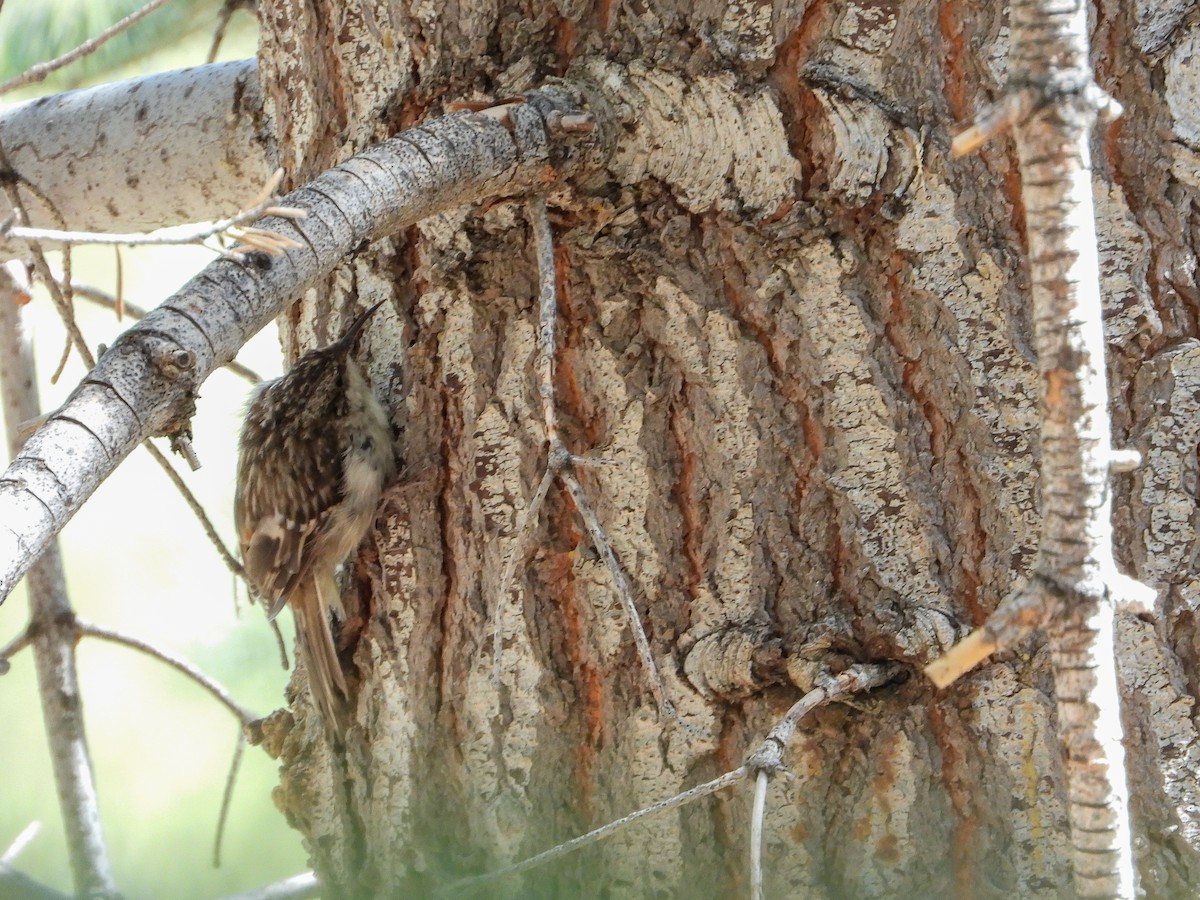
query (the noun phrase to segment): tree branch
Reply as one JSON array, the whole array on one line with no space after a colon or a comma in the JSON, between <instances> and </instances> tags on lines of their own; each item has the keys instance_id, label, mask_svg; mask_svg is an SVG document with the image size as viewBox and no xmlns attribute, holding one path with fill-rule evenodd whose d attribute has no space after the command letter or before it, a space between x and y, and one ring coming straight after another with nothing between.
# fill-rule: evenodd
<instances>
[{"instance_id":1,"label":"tree branch","mask_svg":"<svg viewBox=\"0 0 1200 900\"><path fill-rule=\"evenodd\" d=\"M268 194L232 216L216 221L172 225L149 232L125 233L107 231L93 232L72 231L63 229L34 228L8 223L0 223L0 240L9 238L26 242L123 246L165 246L195 244L208 247L205 240L218 236L231 238L274 255L284 249L292 249L295 245L273 233L243 226L266 215L283 218L302 218L303 214L275 204L271 193L283 177L283 169L277 169L262 192ZM221 249L210 247L220 253Z\"/></svg>"},{"instance_id":2,"label":"tree branch","mask_svg":"<svg viewBox=\"0 0 1200 900\"><path fill-rule=\"evenodd\" d=\"M265 120L254 59L197 67L60 94L5 107L0 112L0 142L6 149L10 165L26 183L36 185L72 228L92 231L149 230L176 224L183 219L202 220L219 218L245 197L252 196L278 166L269 124ZM61 227L47 211L33 204L23 225L34 227ZM19 245L0 248L0 259L25 249ZM12 208L0 199L0 222L12 215ZM94 144L102 134L106 153L94 152Z\"/></svg>"},{"instance_id":3,"label":"tree branch","mask_svg":"<svg viewBox=\"0 0 1200 900\"><path fill-rule=\"evenodd\" d=\"M954 143L956 152L967 152L1001 131L1013 128L1022 177L1022 199L1026 213L1035 336L1042 390L1041 478L1042 532L1033 578L1008 596L982 627L926 669L933 681L944 686L995 649L1007 647L1040 626L1048 632L1055 679L1059 729L1068 784L1075 891L1080 897L1134 897L1136 890L1113 631L1116 606L1144 603L1148 589L1117 571L1112 550L1110 473L1128 464L1127 456L1111 449L1102 311L1088 136L1100 115L1112 115L1120 107L1095 84L1089 62L1086 3L1064 4L1046 0L1015 0L1011 8L1010 88L1006 97Z\"/></svg>"},{"instance_id":4,"label":"tree branch","mask_svg":"<svg viewBox=\"0 0 1200 900\"><path fill-rule=\"evenodd\" d=\"M99 897L118 895L103 835L84 724L81 697L75 663L75 636L58 541L48 541L29 571L30 628L40 698L76 895ZM13 301L12 292L0 286L0 391L3 395L7 442L14 456L21 446L18 424L39 414L32 350L21 332L20 307ZM4 281L12 283L4 271Z\"/></svg>"},{"instance_id":5,"label":"tree branch","mask_svg":"<svg viewBox=\"0 0 1200 900\"><path fill-rule=\"evenodd\" d=\"M565 88L550 88L529 93L526 101L476 113L460 112L438 119L373 146L290 194L280 204L307 211L304 220L265 219L260 225L300 241L305 246L276 257L251 252L245 260L218 259L111 346L65 404L32 436L0 480L0 597L5 597L54 535L136 443L150 436L186 433L197 389L214 368L230 361L243 343L274 317L296 296L328 273L357 247L444 209L485 197L516 194L565 176L584 162L597 162L600 145L593 135L569 135L577 151L569 152L561 129L556 132L545 119L553 110L580 113L578 103Z\"/></svg>"},{"instance_id":6,"label":"tree branch","mask_svg":"<svg viewBox=\"0 0 1200 900\"><path fill-rule=\"evenodd\" d=\"M75 296L114 311L119 310L136 322L144 318L148 314L147 310L128 300L118 302L118 298L106 291L80 281L72 281L71 289ZM253 385L260 383L263 379L256 371L234 360L224 366L227 370Z\"/></svg>"},{"instance_id":7,"label":"tree branch","mask_svg":"<svg viewBox=\"0 0 1200 900\"><path fill-rule=\"evenodd\" d=\"M320 885L313 872L306 872L258 889L227 896L221 900L301 900L305 898L318 897L321 893Z\"/></svg>"}]
</instances>

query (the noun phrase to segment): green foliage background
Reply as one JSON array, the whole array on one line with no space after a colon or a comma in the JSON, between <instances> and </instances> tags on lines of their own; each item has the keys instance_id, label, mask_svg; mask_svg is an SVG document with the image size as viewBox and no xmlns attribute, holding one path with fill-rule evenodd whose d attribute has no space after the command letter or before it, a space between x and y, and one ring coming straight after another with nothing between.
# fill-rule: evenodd
<instances>
[{"instance_id":1,"label":"green foliage background","mask_svg":"<svg viewBox=\"0 0 1200 900\"><path fill-rule=\"evenodd\" d=\"M235 719L197 686L164 665L122 648L85 639L78 654L87 723L105 829L120 889L130 898L207 898L253 888L306 869L306 853L270 800L277 766L256 747L246 751L226 831L222 868L212 866L213 842L223 786L237 737ZM233 581L188 509L148 455L141 450L120 467L65 530L62 538L72 602L82 617L158 644L193 661L255 713L264 714L281 705L286 679L272 635L259 608L235 608ZM31 820L41 823L40 833L15 862L17 868L66 893L72 889L31 657L27 650L12 659L12 671L0 679L0 853ZM173 0L90 58L21 93L25 96L202 63L208 51L220 3ZM63 53L142 4L107 0L62 0L32 3L9 0L0 12L0 78L7 79L35 62ZM193 474L177 462L227 542L233 542L231 515L236 436L248 383L220 371L205 384L195 424L196 448L205 467ZM194 247L123 252L126 298L152 308L213 257ZM85 371L74 358L57 386L47 384L63 345L63 330L43 294L25 310L35 334L44 409L59 404ZM115 283L114 251L85 247L74 252L76 278L111 291ZM218 60L253 56L256 33L252 15L236 13ZM249 344L241 359L267 377L279 373L279 349L271 328ZM124 327L111 313L80 303L81 325L92 344L109 343ZM26 597L20 587L0 608L0 644L21 632L27 617Z\"/></svg>"}]
</instances>

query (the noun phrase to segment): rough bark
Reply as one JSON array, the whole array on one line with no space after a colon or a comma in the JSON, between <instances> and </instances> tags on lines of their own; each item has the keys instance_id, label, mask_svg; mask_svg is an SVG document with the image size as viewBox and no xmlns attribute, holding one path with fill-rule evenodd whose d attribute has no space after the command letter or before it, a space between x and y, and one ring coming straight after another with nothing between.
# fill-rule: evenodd
<instances>
[{"instance_id":1,"label":"rough bark","mask_svg":"<svg viewBox=\"0 0 1200 900\"><path fill-rule=\"evenodd\" d=\"M371 347L373 379L393 410L406 471L381 510L374 546L353 568L343 646L354 689L356 723L344 754L332 753L304 702L268 727L283 764L280 798L332 892L385 896L497 867L739 765L820 666L892 659L919 668L984 618L1034 563L1038 523L1038 384L1014 148L1003 140L960 162L947 158L949 133L1004 84L1008 26L998 5L894 2L558 4L554 11L464 0L451 12L414 0L352 0L320 5L263 0L262 86L288 171L300 179L454 100L502 97L558 75L591 87L602 121L619 120L620 150L606 173L550 196L559 242L561 334L557 384L566 443L619 461L581 476L639 593L651 644L680 712L703 736L661 720L613 591L564 493L555 488L511 600L495 596L516 520L544 466L534 363L536 271L524 218L511 202L445 213L365 250L306 297L291 346L308 346L351 293L359 305L389 299L400 318L396 341ZM1200 301L1194 283L1200 125L1192 59L1200 30L1184 3L1098 3L1092 29L1096 78L1126 107L1126 118L1097 142L1095 176L1116 446L1139 446L1146 464L1115 483L1119 561L1164 598L1157 624L1122 616L1117 623L1132 803L1142 885L1151 896L1179 895L1200 881L1194 702L1200 683L1200 645L1194 635ZM822 710L792 744L795 779L774 786L766 815L768 896L1061 896L1071 892L1065 784L1047 649L1037 640L992 661L943 694L918 677L853 705ZM667 815L494 890L501 895L714 895L744 890L749 795L742 791ZM507 602L499 692L491 684L489 608Z\"/></svg>"}]
</instances>

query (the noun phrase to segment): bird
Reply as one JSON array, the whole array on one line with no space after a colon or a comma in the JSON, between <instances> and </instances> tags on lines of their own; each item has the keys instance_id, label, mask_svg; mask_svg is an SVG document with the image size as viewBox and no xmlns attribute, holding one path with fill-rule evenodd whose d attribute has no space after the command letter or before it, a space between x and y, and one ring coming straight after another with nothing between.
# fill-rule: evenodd
<instances>
[{"instance_id":1,"label":"bird","mask_svg":"<svg viewBox=\"0 0 1200 900\"><path fill-rule=\"evenodd\" d=\"M355 551L373 523L383 490L396 476L391 425L361 364L355 358L358 341L381 302L364 311L335 343L304 353L286 375L257 387L248 404L239 442L234 514L243 565L251 591L266 607L270 621L287 605L293 610L298 650L312 697L322 719L332 735L341 738L347 689L330 622L331 614L344 618L336 572Z\"/></svg>"}]
</instances>

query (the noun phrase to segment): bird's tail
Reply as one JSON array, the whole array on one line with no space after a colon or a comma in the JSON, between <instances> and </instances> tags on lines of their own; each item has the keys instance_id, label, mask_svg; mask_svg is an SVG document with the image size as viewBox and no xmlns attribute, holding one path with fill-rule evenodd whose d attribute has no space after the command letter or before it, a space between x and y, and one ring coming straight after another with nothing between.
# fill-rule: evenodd
<instances>
[{"instance_id":1,"label":"bird's tail","mask_svg":"<svg viewBox=\"0 0 1200 900\"><path fill-rule=\"evenodd\" d=\"M297 644L313 700L329 732L338 737L344 732L345 699L349 695L338 657L330 625L329 606L325 594L331 590L336 591L336 584L331 577L327 585L318 585L316 579L310 578L293 595L291 599L297 634Z\"/></svg>"}]
</instances>

